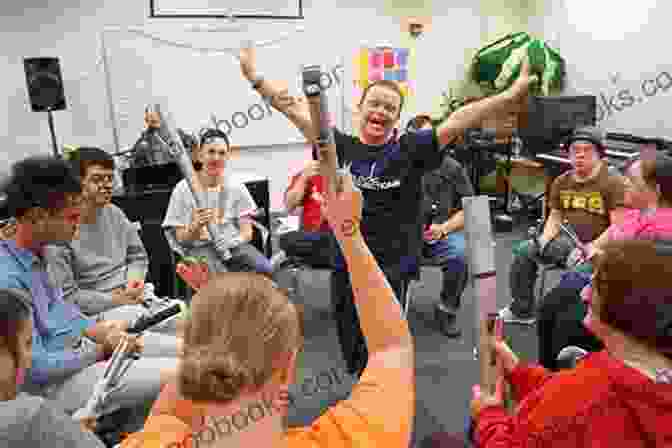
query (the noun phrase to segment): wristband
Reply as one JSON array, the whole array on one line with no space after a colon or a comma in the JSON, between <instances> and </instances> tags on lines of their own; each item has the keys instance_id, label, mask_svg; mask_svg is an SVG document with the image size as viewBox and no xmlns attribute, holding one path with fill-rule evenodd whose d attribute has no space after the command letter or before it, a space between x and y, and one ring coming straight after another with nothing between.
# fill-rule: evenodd
<instances>
[{"instance_id":1,"label":"wristband","mask_svg":"<svg viewBox=\"0 0 672 448\"><path fill-rule=\"evenodd\" d=\"M251 83L253 90L254 90L258 91L261 87L264 81L264 78L261 76L257 76L259 77L255 77L255 78Z\"/></svg>"},{"instance_id":2,"label":"wristband","mask_svg":"<svg viewBox=\"0 0 672 448\"><path fill-rule=\"evenodd\" d=\"M106 353L104 349L103 349L99 351L97 346L96 348L96 362L102 362L107 360L108 359L108 355Z\"/></svg>"},{"instance_id":3,"label":"wristband","mask_svg":"<svg viewBox=\"0 0 672 448\"><path fill-rule=\"evenodd\" d=\"M340 228L340 235L347 237L352 237L359 233L359 220L347 219L341 223Z\"/></svg>"}]
</instances>

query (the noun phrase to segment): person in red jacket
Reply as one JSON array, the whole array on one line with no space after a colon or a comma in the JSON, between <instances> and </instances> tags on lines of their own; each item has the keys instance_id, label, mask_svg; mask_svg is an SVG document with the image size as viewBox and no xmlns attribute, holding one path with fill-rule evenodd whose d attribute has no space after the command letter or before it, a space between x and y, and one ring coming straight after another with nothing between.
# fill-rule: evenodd
<instances>
[{"instance_id":1,"label":"person in red jacket","mask_svg":"<svg viewBox=\"0 0 672 448\"><path fill-rule=\"evenodd\" d=\"M280 236L279 241L280 248L290 260L299 259L313 268L330 268L333 264L333 241L330 236L331 230L322 212L325 190L324 177L320 175L318 157L314 148L312 158L301 171L293 176L284 196L285 207L289 213L293 213L297 208L301 207L301 228L296 231L288 232Z\"/></svg>"},{"instance_id":2,"label":"person in red jacket","mask_svg":"<svg viewBox=\"0 0 672 448\"><path fill-rule=\"evenodd\" d=\"M606 350L592 353L582 358L576 368L552 374L542 367L521 362L504 342L494 343L502 374L495 395L483 394L476 385L472 402L472 416L475 422L474 437L478 448L507 447L551 447L555 448L608 447L672 447L672 290L669 279L672 272L672 241L636 240L608 241L596 258L593 284L583 295L589 310L583 324L605 343ZM515 413L509 414L503 404L503 380L509 381L517 405Z\"/></svg>"}]
</instances>

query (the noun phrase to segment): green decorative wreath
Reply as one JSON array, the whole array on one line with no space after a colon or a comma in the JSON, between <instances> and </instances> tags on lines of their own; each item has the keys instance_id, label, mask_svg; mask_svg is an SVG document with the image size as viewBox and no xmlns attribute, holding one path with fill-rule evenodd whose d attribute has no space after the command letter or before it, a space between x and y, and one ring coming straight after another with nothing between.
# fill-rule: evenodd
<instances>
[{"instance_id":1,"label":"green decorative wreath","mask_svg":"<svg viewBox=\"0 0 672 448\"><path fill-rule=\"evenodd\" d=\"M559 54L543 41L531 37L528 33L520 32L510 34L480 49L476 54L468 70L468 80L478 86L475 90L480 90L480 97L486 97L502 92L511 86L520 73L523 58L528 55L532 71L540 76L541 82L531 87L531 94L544 96L557 95L565 88L565 61ZM440 124L455 111L477 97L466 95L464 88L455 90L451 88L448 92L443 92L440 108L440 116L433 120L434 125Z\"/></svg>"},{"instance_id":2,"label":"green decorative wreath","mask_svg":"<svg viewBox=\"0 0 672 448\"><path fill-rule=\"evenodd\" d=\"M526 32L518 32L506 36L484 47L476 53L470 68L470 78L481 86L486 95L498 93L510 87L518 76L525 56L529 57L531 70L539 75L541 82L532 88L531 93L535 95L547 96L557 94L565 88L565 61L558 53L542 40L533 38Z\"/></svg>"}]
</instances>

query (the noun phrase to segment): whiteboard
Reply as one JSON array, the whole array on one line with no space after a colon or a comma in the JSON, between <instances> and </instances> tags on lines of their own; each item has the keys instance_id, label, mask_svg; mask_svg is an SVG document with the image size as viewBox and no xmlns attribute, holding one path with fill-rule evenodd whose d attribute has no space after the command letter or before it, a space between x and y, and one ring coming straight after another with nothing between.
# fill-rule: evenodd
<instances>
[{"instance_id":1,"label":"whiteboard","mask_svg":"<svg viewBox=\"0 0 672 448\"><path fill-rule=\"evenodd\" d=\"M150 11L151 17L214 17L232 14L239 17L298 18L303 18L302 0L174 0L150 0Z\"/></svg>"},{"instance_id":2,"label":"whiteboard","mask_svg":"<svg viewBox=\"0 0 672 448\"><path fill-rule=\"evenodd\" d=\"M108 101L112 103L120 150L126 149L134 144L143 128L144 109L146 105L158 103L174 116L177 126L189 132L196 132L205 127L217 127L228 134L234 146L265 146L304 143L305 139L284 116L270 107L241 75L238 61L231 53L198 51L193 48L203 48L207 42L212 46L212 35L200 46L194 33L172 31L168 36L122 31L107 31L105 41L110 89ZM293 95L301 95L301 69L303 64L321 64L328 70L333 83L328 93L329 107L338 128L350 130L351 101L345 102L345 98L351 98L351 58L341 57L336 52L320 51L295 51L302 46L298 36L294 41L291 37L284 41L257 50L260 74L272 81L281 80ZM242 33L230 34L224 33L222 40L231 48L242 47L246 36ZM183 48L167 42L184 42Z\"/></svg>"},{"instance_id":3,"label":"whiteboard","mask_svg":"<svg viewBox=\"0 0 672 448\"><path fill-rule=\"evenodd\" d=\"M537 23L537 28L544 31L567 62L567 84L566 95L595 95L597 99L597 125L608 131L628 133L642 136L672 138L672 119L669 113L669 105L672 98L672 63L668 57L664 57L658 48L669 39L669 18L672 13L672 3L647 0L641 4L617 3L601 9L603 21L611 25L602 27L594 27L585 10L588 6L577 0L552 3L553 9ZM591 1L590 7L597 8Z\"/></svg>"}]
</instances>

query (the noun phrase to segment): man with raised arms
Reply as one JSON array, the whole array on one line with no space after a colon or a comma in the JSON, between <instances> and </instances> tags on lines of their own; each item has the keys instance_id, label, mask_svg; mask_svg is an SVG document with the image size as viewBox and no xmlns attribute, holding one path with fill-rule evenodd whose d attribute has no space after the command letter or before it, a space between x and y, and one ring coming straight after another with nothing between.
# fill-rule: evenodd
<instances>
[{"instance_id":1,"label":"man with raised arms","mask_svg":"<svg viewBox=\"0 0 672 448\"><path fill-rule=\"evenodd\" d=\"M403 308L409 278L417 272L422 242L421 204L423 199L422 180L424 174L440 167L445 150L449 149L464 131L477 125L487 116L515 108L527 93L530 85L537 78L530 75L529 65L526 61L516 82L505 92L466 106L456 111L439 126L399 136L397 128L405 97L396 82L384 80L371 83L364 91L359 104L360 123L358 137L334 129L334 137L339 162L352 174L355 184L363 192L364 204L361 232L386 276ZM353 292L342 255L338 253L331 279L332 301L343 355L350 373L359 375L366 364L368 354L353 299ZM240 51L240 64L242 73L255 89L298 128L310 143L315 143L317 138L311 118L308 102L291 96L276 83L264 79L256 70L255 49L247 47Z\"/></svg>"}]
</instances>

